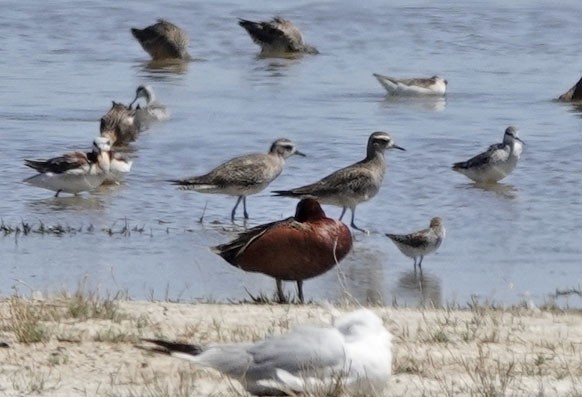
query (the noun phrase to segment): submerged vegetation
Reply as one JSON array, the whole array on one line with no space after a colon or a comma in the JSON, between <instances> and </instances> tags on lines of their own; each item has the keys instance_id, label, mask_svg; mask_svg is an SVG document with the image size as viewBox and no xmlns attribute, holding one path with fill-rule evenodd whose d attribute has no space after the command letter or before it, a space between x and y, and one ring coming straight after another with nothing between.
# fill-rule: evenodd
<instances>
[{"instance_id":1,"label":"submerged vegetation","mask_svg":"<svg viewBox=\"0 0 582 397\"><path fill-rule=\"evenodd\" d=\"M131 225L126 218L121 222L116 222L108 227L97 228L92 223L86 226L82 225L76 227L68 225L58 224L48 225L41 221L37 223L30 223L23 220L20 224L7 224L2 220L0 223L0 236L4 237L11 236L15 237L40 235L45 236L58 236L84 234L88 234L103 233L110 236L117 235L128 237L133 234L150 235L153 233L152 229L146 229L145 225ZM166 228L164 232L169 233L170 228Z\"/></svg>"}]
</instances>

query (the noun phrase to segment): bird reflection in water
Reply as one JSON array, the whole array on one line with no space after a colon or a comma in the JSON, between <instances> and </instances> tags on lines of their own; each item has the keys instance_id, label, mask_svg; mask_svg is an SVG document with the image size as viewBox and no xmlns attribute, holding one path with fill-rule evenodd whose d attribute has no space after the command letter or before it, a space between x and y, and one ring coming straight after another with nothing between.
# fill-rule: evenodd
<instances>
[{"instance_id":1,"label":"bird reflection in water","mask_svg":"<svg viewBox=\"0 0 582 397\"><path fill-rule=\"evenodd\" d=\"M380 101L381 106L390 109L401 107L409 107L420 111L431 112L439 112L445 110L447 103L445 97L409 97L387 96Z\"/></svg>"},{"instance_id":2,"label":"bird reflection in water","mask_svg":"<svg viewBox=\"0 0 582 397\"><path fill-rule=\"evenodd\" d=\"M44 212L47 208L52 211L72 211L101 210L105 208L105 204L102 198L94 195L88 196L77 195L78 196L52 197L29 202L29 206L36 211Z\"/></svg>"},{"instance_id":3,"label":"bird reflection in water","mask_svg":"<svg viewBox=\"0 0 582 397\"><path fill-rule=\"evenodd\" d=\"M435 307L435 308L442 307L442 293L441 280L437 277L426 272L420 271L409 271L402 273L398 280L397 286L394 292L394 299L399 305L406 306Z\"/></svg>"},{"instance_id":4,"label":"bird reflection in water","mask_svg":"<svg viewBox=\"0 0 582 397\"><path fill-rule=\"evenodd\" d=\"M141 70L144 72L149 73L153 75L168 74L183 75L188 71L188 66L190 61L186 60L174 59L168 60L153 60L140 63Z\"/></svg>"},{"instance_id":5,"label":"bird reflection in water","mask_svg":"<svg viewBox=\"0 0 582 397\"><path fill-rule=\"evenodd\" d=\"M497 196L507 199L513 200L518 197L518 189L511 184L497 183L489 183L488 184L482 183L472 183L468 185L470 187L493 193Z\"/></svg>"},{"instance_id":6,"label":"bird reflection in water","mask_svg":"<svg viewBox=\"0 0 582 397\"><path fill-rule=\"evenodd\" d=\"M381 258L383 257L379 251L360 246L355 250L341 263L337 266L338 272L338 279L343 296L343 298L357 302L365 302L369 304L380 305L384 304L383 294L384 288L383 282L384 278L384 270Z\"/></svg>"}]
</instances>

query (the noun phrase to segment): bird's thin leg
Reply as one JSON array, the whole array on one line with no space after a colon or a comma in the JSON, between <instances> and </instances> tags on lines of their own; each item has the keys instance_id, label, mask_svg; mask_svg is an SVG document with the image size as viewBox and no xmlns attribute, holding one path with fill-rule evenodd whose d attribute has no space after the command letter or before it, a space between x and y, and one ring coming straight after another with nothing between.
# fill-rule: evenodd
<instances>
[{"instance_id":1,"label":"bird's thin leg","mask_svg":"<svg viewBox=\"0 0 582 397\"><path fill-rule=\"evenodd\" d=\"M417 266L417 257L414 257L414 270L416 274Z\"/></svg>"},{"instance_id":2,"label":"bird's thin leg","mask_svg":"<svg viewBox=\"0 0 582 397\"><path fill-rule=\"evenodd\" d=\"M351 208L351 215L352 213L351 219L351 223L350 225L352 228L367 234L369 234L369 231L365 229L360 228L354 223L355 215L355 207Z\"/></svg>"},{"instance_id":3,"label":"bird's thin leg","mask_svg":"<svg viewBox=\"0 0 582 397\"><path fill-rule=\"evenodd\" d=\"M423 260L423 256L421 254L420 259L418 266L421 271L422 271L422 269L421 265Z\"/></svg>"},{"instance_id":4,"label":"bird's thin leg","mask_svg":"<svg viewBox=\"0 0 582 397\"><path fill-rule=\"evenodd\" d=\"M339 218L340 222L341 221L345 213L346 213L347 207L343 207L342 212Z\"/></svg>"},{"instance_id":5,"label":"bird's thin leg","mask_svg":"<svg viewBox=\"0 0 582 397\"><path fill-rule=\"evenodd\" d=\"M303 286L303 280L298 280L297 283L298 292L298 296L300 303L304 304Z\"/></svg>"},{"instance_id":6,"label":"bird's thin leg","mask_svg":"<svg viewBox=\"0 0 582 397\"><path fill-rule=\"evenodd\" d=\"M243 197L244 196L238 196L238 197L237 201L231 213L231 221L234 222L236 210L241 201L242 201Z\"/></svg>"},{"instance_id":7,"label":"bird's thin leg","mask_svg":"<svg viewBox=\"0 0 582 397\"><path fill-rule=\"evenodd\" d=\"M246 196L241 196L243 197L242 202L243 200L244 217L246 219L250 218L249 217L248 212L247 214L246 200Z\"/></svg>"},{"instance_id":8,"label":"bird's thin leg","mask_svg":"<svg viewBox=\"0 0 582 397\"><path fill-rule=\"evenodd\" d=\"M199 223L203 223L204 216L207 208L208 200L205 204L205 206L203 210L202 214L199 219Z\"/></svg>"},{"instance_id":9,"label":"bird's thin leg","mask_svg":"<svg viewBox=\"0 0 582 397\"><path fill-rule=\"evenodd\" d=\"M287 303L287 301L283 291L282 282L282 280L276 278L277 292L279 300L279 303Z\"/></svg>"},{"instance_id":10,"label":"bird's thin leg","mask_svg":"<svg viewBox=\"0 0 582 397\"><path fill-rule=\"evenodd\" d=\"M62 190L60 189L58 190L57 190L54 197L58 197L60 193Z\"/></svg>"}]
</instances>

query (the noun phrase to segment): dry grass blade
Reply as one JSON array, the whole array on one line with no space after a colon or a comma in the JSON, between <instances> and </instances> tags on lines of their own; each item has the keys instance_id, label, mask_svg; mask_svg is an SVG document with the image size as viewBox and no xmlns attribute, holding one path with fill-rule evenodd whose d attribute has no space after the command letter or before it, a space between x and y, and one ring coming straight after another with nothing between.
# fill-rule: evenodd
<instances>
[{"instance_id":1,"label":"dry grass blade","mask_svg":"<svg viewBox=\"0 0 582 397\"><path fill-rule=\"evenodd\" d=\"M10 320L9 325L18 342L27 344L48 341L48 332L41 322L42 318L41 314L42 308L33 302L24 299L17 295L10 298L9 303Z\"/></svg>"}]
</instances>

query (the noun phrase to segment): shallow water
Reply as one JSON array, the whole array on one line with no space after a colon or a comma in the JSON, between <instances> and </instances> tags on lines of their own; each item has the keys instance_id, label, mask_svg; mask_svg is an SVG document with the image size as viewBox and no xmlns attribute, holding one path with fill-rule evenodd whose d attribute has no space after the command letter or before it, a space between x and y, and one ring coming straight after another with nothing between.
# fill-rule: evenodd
<instances>
[{"instance_id":1,"label":"shallow water","mask_svg":"<svg viewBox=\"0 0 582 397\"><path fill-rule=\"evenodd\" d=\"M466 303L474 296L506 305L527 299L542 304L557 290L581 286L581 180L582 118L569 106L550 101L578 81L581 2L569 1L555 5L529 1L436 5L432 2L313 2L261 3L260 7L232 1L203 2L169 1L164 6L106 0L96 3L53 1L31 4L9 0L4 3L0 37L8 38L0 49L0 137L0 215L5 224L62 225L95 229L61 237L36 235L0 237L1 292L74 289L82 278L102 292L127 291L132 298L150 298L235 300L275 290L273 279L232 268L207 248L233 238L242 225L228 222L235 198L178 191L164 180L201 173L231 156L267 149L278 136L293 139L308 158L290 157L284 172L267 190L248 199L251 226L291 215L297 201L271 197L268 191L300 186L364 157L367 136L374 130L386 130L407 152L388 152L388 172L378 197L358 207L356 221L373 232L368 236L356 232L354 250L337 269L304 284L306 299L335 300L347 293L356 298L404 305ZM149 83L172 112L172 120L155 125L132 146L133 170L123 185L76 197L53 198L51 192L21 184L31 173L23 164L23 158L44 158L77 149L87 149L98 132L100 118L113 100L130 102L138 84ZM449 169L453 162L467 159L500 139L509 124L517 126L527 147L515 171L494 189L486 190L472 186L467 179ZM236 22L237 17L258 19L282 15L299 24L308 42L318 47L322 54L293 60L256 58L258 49ZM148 69L148 56L133 39L128 28L148 26L162 16L185 28L191 35L190 53L198 59L179 70L164 71ZM413 274L412 265L383 234L423 229L436 214L443 218L448 234L438 253L425 258L423 279ZM404 77L440 74L450 81L446 101L388 100L372 72ZM122 229L125 224L145 231L110 235L103 228ZM579 297L557 303L581 307ZM325 207L329 216L340 216L340 208ZM196 222L204 211L204 224Z\"/></svg>"}]
</instances>

